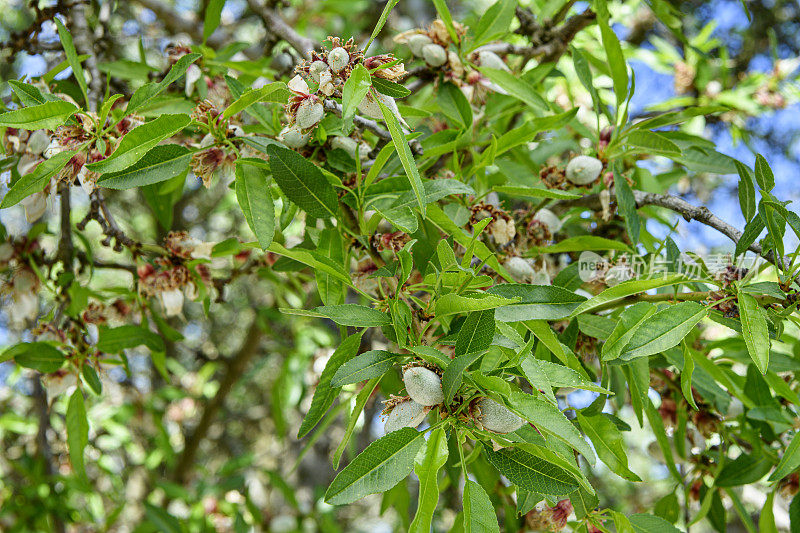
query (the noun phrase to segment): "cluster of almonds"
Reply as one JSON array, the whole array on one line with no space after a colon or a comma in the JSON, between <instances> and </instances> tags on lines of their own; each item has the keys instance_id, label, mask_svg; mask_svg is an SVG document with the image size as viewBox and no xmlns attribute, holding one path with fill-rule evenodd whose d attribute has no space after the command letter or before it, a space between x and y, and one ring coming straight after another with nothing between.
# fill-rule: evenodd
<instances>
[{"instance_id":1,"label":"cluster of almonds","mask_svg":"<svg viewBox=\"0 0 800 533\"><path fill-rule=\"evenodd\" d=\"M403 379L408 397L394 397L387 401L383 414L387 416L384 428L387 433L406 427L417 427L425 418L432 408L445 402L440 375L428 367L411 364L404 369ZM481 428L497 433L508 433L519 429L523 424L523 420L501 404L489 398L479 398L470 407L470 413L475 423Z\"/></svg>"},{"instance_id":2,"label":"cluster of almonds","mask_svg":"<svg viewBox=\"0 0 800 533\"><path fill-rule=\"evenodd\" d=\"M444 75L444 79L451 81L460 88L469 102L482 103L489 91L504 93L502 89L491 82L474 67L485 67L500 70L511 71L499 55L489 50L479 49L471 53L468 58L469 63L465 65L457 53L449 49L452 39L444 22L438 18L426 29L418 28L401 33L394 38L395 42L407 45L414 56L422 59L429 67L440 69ZM466 34L467 28L456 22L452 23L458 39Z\"/></svg>"},{"instance_id":3,"label":"cluster of almonds","mask_svg":"<svg viewBox=\"0 0 800 533\"><path fill-rule=\"evenodd\" d=\"M328 97L342 97L343 88L352 71L357 65L362 64L369 69L378 69L373 72L374 76L395 82L407 75L402 63L380 68L397 60L390 54L385 54L364 58L364 54L354 43L352 38L345 42L337 37L329 37L332 49L312 52L310 60L304 61L296 68L297 75L289 81L288 86L292 96L285 108L290 123L280 132L278 139L290 148L300 148L306 145L310 139L310 135L325 115L324 99ZM358 109L361 114L374 119L382 119L383 116L378 102L382 103L399 118L397 105L393 98L371 90L359 104ZM335 142L340 146L332 146L344 149L355 158L357 153L360 158L364 149L354 138L342 137ZM312 90L309 85L310 81L316 87Z\"/></svg>"}]
</instances>

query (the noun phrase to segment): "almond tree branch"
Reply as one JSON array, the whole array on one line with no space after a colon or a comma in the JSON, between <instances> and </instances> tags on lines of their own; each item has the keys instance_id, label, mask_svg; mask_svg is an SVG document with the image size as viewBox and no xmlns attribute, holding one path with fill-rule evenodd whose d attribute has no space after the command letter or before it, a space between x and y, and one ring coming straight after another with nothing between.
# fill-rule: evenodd
<instances>
[{"instance_id":1,"label":"almond tree branch","mask_svg":"<svg viewBox=\"0 0 800 533\"><path fill-rule=\"evenodd\" d=\"M720 232L736 244L742 238L742 232L715 215L705 206L696 206L674 195L650 193L634 189L633 193L637 208L645 206L653 206L665 208L680 214L687 221L695 220ZM591 194L572 200L563 200L555 203L552 207L554 211L561 212L573 207L581 207L599 211L602 207L599 194ZM757 242L752 242L747 249L757 254L776 266L781 267L780 262L771 251L765 253L762 246ZM788 263L782 266L787 267Z\"/></svg>"},{"instance_id":2,"label":"almond tree branch","mask_svg":"<svg viewBox=\"0 0 800 533\"><path fill-rule=\"evenodd\" d=\"M354 115L353 121L359 128L369 130L376 134L378 137L388 142L393 141L390 132L384 128L375 121L358 115ZM334 113L341 117L343 110L340 104L330 99L326 99L324 102L325 109ZM410 147L415 154L420 155L424 152L421 143L416 138L408 141Z\"/></svg>"},{"instance_id":3,"label":"almond tree branch","mask_svg":"<svg viewBox=\"0 0 800 533\"><path fill-rule=\"evenodd\" d=\"M218 412L237 381L241 376L252 357L257 354L262 336L262 330L255 321L250 328L239 351L231 358L225 362L226 369L216 394L204 405L200 420L192 433L187 439L184 448L173 473L173 479L178 483L183 483L187 480L188 475L195 466L195 460L200 444L205 438Z\"/></svg>"},{"instance_id":4,"label":"almond tree branch","mask_svg":"<svg viewBox=\"0 0 800 533\"><path fill-rule=\"evenodd\" d=\"M257 0L247 0L248 5L252 11L258 15L262 20L267 31L289 43L303 58L308 59L316 44L313 40L299 34L275 11Z\"/></svg>"}]
</instances>

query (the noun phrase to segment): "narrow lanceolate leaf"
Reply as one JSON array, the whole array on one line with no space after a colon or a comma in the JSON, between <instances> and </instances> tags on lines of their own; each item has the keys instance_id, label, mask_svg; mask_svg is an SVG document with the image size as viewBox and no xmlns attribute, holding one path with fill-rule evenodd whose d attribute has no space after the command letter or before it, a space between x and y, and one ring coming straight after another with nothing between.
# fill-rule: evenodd
<instances>
[{"instance_id":1,"label":"narrow lanceolate leaf","mask_svg":"<svg viewBox=\"0 0 800 533\"><path fill-rule=\"evenodd\" d=\"M617 200L620 213L624 218L627 230L633 244L639 243L640 221L637 210L636 202L631 188L626 179L616 169L614 172L614 180Z\"/></svg>"},{"instance_id":2,"label":"narrow lanceolate leaf","mask_svg":"<svg viewBox=\"0 0 800 533\"><path fill-rule=\"evenodd\" d=\"M487 294L461 295L454 293L448 293L441 297L436 302L436 317L461 313L491 309L514 303L519 300Z\"/></svg>"},{"instance_id":3,"label":"narrow lanceolate leaf","mask_svg":"<svg viewBox=\"0 0 800 533\"><path fill-rule=\"evenodd\" d=\"M531 395L518 391L512 393L509 399L509 406L525 419L531 423L541 432L545 432L564 442L582 454L590 464L595 465L595 455L578 430L555 405Z\"/></svg>"},{"instance_id":4,"label":"narrow lanceolate leaf","mask_svg":"<svg viewBox=\"0 0 800 533\"><path fill-rule=\"evenodd\" d=\"M455 394L461 385L463 378L463 371L468 367L483 354L480 352L471 352L457 357L448 365L442 377L442 387L446 404L450 404Z\"/></svg>"},{"instance_id":5,"label":"narrow lanceolate leaf","mask_svg":"<svg viewBox=\"0 0 800 533\"><path fill-rule=\"evenodd\" d=\"M775 470L768 479L769 482L773 482L782 479L797 469L800 465L800 432L796 432L789 445L784 453Z\"/></svg>"},{"instance_id":6,"label":"narrow lanceolate leaf","mask_svg":"<svg viewBox=\"0 0 800 533\"><path fill-rule=\"evenodd\" d=\"M489 80L496 84L511 96L523 102L532 108L541 111L547 109L547 104L534 87L526 81L518 76L506 71L497 69L484 67L479 69Z\"/></svg>"},{"instance_id":7,"label":"narrow lanceolate leaf","mask_svg":"<svg viewBox=\"0 0 800 533\"><path fill-rule=\"evenodd\" d=\"M425 441L422 433L407 427L390 433L373 442L346 467L338 474L329 487L324 498L327 503L336 505L349 504L370 494L386 491L393 487L411 472L415 457Z\"/></svg>"},{"instance_id":8,"label":"narrow lanceolate leaf","mask_svg":"<svg viewBox=\"0 0 800 533\"><path fill-rule=\"evenodd\" d=\"M694 360L685 342L683 344L682 342L684 363L681 373L681 389L685 399L693 409L698 410L692 390L692 378L694 370Z\"/></svg>"},{"instance_id":9,"label":"narrow lanceolate leaf","mask_svg":"<svg viewBox=\"0 0 800 533\"><path fill-rule=\"evenodd\" d=\"M651 279L636 279L624 282L605 290L599 294L577 306L571 314L571 318L583 313L591 312L600 307L617 302L629 296L657 288L673 285L687 281L684 275L671 274L664 276L658 276Z\"/></svg>"},{"instance_id":10,"label":"narrow lanceolate leaf","mask_svg":"<svg viewBox=\"0 0 800 533\"><path fill-rule=\"evenodd\" d=\"M487 349L491 343L495 330L494 309L474 312L469 314L463 324L458 334L455 346L455 354L460 355L475 352L480 352Z\"/></svg>"},{"instance_id":11,"label":"narrow lanceolate leaf","mask_svg":"<svg viewBox=\"0 0 800 533\"><path fill-rule=\"evenodd\" d=\"M200 53L190 53L183 56L172 66L170 70L161 82L155 83L149 83L137 89L129 101L124 114L129 115L166 90L168 86L176 81L184 75L189 66L202 56Z\"/></svg>"},{"instance_id":12,"label":"narrow lanceolate leaf","mask_svg":"<svg viewBox=\"0 0 800 533\"><path fill-rule=\"evenodd\" d=\"M343 340L328 361L321 375L313 395L311 407L303 420L299 429L297 439L302 438L312 430L322 418L333 403L340 392L340 388L331 385L332 378L343 364L353 358L358 350L363 332L349 336Z\"/></svg>"},{"instance_id":13,"label":"narrow lanceolate leaf","mask_svg":"<svg viewBox=\"0 0 800 533\"><path fill-rule=\"evenodd\" d=\"M753 182L753 178L750 169L738 161L734 161L735 165L740 178L739 180L738 193L741 210L745 220L748 222L752 219L756 212L756 197L755 188Z\"/></svg>"},{"instance_id":14,"label":"narrow lanceolate leaf","mask_svg":"<svg viewBox=\"0 0 800 533\"><path fill-rule=\"evenodd\" d=\"M426 213L426 208L424 198L424 189L417 166L402 130L400 123L395 115L380 101L376 100L379 105L385 121L390 132L392 140L406 174L408 177L412 188L417 199L418 205L420 212L424 217Z\"/></svg>"},{"instance_id":15,"label":"narrow lanceolate leaf","mask_svg":"<svg viewBox=\"0 0 800 533\"><path fill-rule=\"evenodd\" d=\"M344 363L337 371L332 380L331 385L334 387L340 387L348 384L360 382L371 378L383 376L383 374L391 368L402 355L382 350L370 350Z\"/></svg>"},{"instance_id":16,"label":"narrow lanceolate leaf","mask_svg":"<svg viewBox=\"0 0 800 533\"><path fill-rule=\"evenodd\" d=\"M438 475L440 470L445 464L448 458L447 435L444 428L437 428L431 434L427 442L425 453L421 460L417 460L414 468L419 480L419 492L417 512L409 528L409 533L430 533L434 512L438 503L439 493Z\"/></svg>"},{"instance_id":17,"label":"narrow lanceolate leaf","mask_svg":"<svg viewBox=\"0 0 800 533\"><path fill-rule=\"evenodd\" d=\"M775 184L774 175L765 158L760 154L756 155L755 168L755 178L760 188L769 193L774 188Z\"/></svg>"},{"instance_id":18,"label":"narrow lanceolate leaf","mask_svg":"<svg viewBox=\"0 0 800 533\"><path fill-rule=\"evenodd\" d=\"M403 98L410 95L411 91L404 86L400 84L375 76L371 81L374 88L379 92L393 98Z\"/></svg>"},{"instance_id":19,"label":"narrow lanceolate leaf","mask_svg":"<svg viewBox=\"0 0 800 533\"><path fill-rule=\"evenodd\" d=\"M619 115L619 108L626 98L628 89L628 73L620 43L616 35L608 24L607 20L599 20L598 23L601 31L602 39L611 73L617 105L617 112Z\"/></svg>"},{"instance_id":20,"label":"narrow lanceolate leaf","mask_svg":"<svg viewBox=\"0 0 800 533\"><path fill-rule=\"evenodd\" d=\"M749 354L756 366L762 374L766 374L769 361L769 356L770 342L767 324L764 312L753 295L739 291L738 296L739 308L742 325L742 332Z\"/></svg>"},{"instance_id":21,"label":"narrow lanceolate leaf","mask_svg":"<svg viewBox=\"0 0 800 533\"><path fill-rule=\"evenodd\" d=\"M70 397L67 408L66 417L67 441L71 463L74 470L85 479L86 476L84 462L84 452L85 448L88 443L88 432L89 426L82 391L78 387Z\"/></svg>"},{"instance_id":22,"label":"narrow lanceolate leaf","mask_svg":"<svg viewBox=\"0 0 800 533\"><path fill-rule=\"evenodd\" d=\"M203 42L206 42L220 24L222 10L225 4L226 0L210 0L206 5L203 28Z\"/></svg>"},{"instance_id":23,"label":"narrow lanceolate leaf","mask_svg":"<svg viewBox=\"0 0 800 533\"><path fill-rule=\"evenodd\" d=\"M641 325L621 353L620 359L626 361L659 353L675 346L707 315L707 309L701 304L694 302L682 302L670 306L652 315L649 320Z\"/></svg>"},{"instance_id":24,"label":"narrow lanceolate leaf","mask_svg":"<svg viewBox=\"0 0 800 533\"><path fill-rule=\"evenodd\" d=\"M284 83L278 82L274 82L257 89L252 89L245 92L230 105L225 110L222 115L222 120L226 120L238 113L245 110L252 105L259 102L285 102L289 93Z\"/></svg>"},{"instance_id":25,"label":"narrow lanceolate leaf","mask_svg":"<svg viewBox=\"0 0 800 533\"><path fill-rule=\"evenodd\" d=\"M15 205L25 198L31 195L42 191L50 182L53 177L62 170L69 160L75 155L75 151L59 152L53 157L42 162L30 173L23 176L17 180L6 194L0 203L0 208L7 208Z\"/></svg>"},{"instance_id":26,"label":"narrow lanceolate leaf","mask_svg":"<svg viewBox=\"0 0 800 533\"><path fill-rule=\"evenodd\" d=\"M4 351L0 357L0 363L14 359L18 365L36 370L45 374L57 371L63 364L65 360L64 354L55 347L44 342L30 342L17 344Z\"/></svg>"},{"instance_id":27,"label":"narrow lanceolate leaf","mask_svg":"<svg viewBox=\"0 0 800 533\"><path fill-rule=\"evenodd\" d=\"M537 385L530 379L537 375L545 375L550 386L557 388L560 387L567 387L574 388L606 394L614 394L609 390L604 388L583 378L578 372L560 364L553 363L549 361L536 359L531 353L526 357L524 357L520 363L521 368L526 377L533 386Z\"/></svg>"},{"instance_id":28,"label":"narrow lanceolate leaf","mask_svg":"<svg viewBox=\"0 0 800 533\"><path fill-rule=\"evenodd\" d=\"M64 123L78 108L73 104L66 101L59 100L57 101L51 101L40 104L9 111L0 115L0 127L10 127L29 130L44 129L53 130Z\"/></svg>"},{"instance_id":29,"label":"narrow lanceolate leaf","mask_svg":"<svg viewBox=\"0 0 800 533\"><path fill-rule=\"evenodd\" d=\"M270 166L274 179L288 199L312 216L320 218L335 216L338 209L338 198L332 185L327 181L322 172L317 166L293 150L275 145L268 145L267 150Z\"/></svg>"},{"instance_id":30,"label":"narrow lanceolate leaf","mask_svg":"<svg viewBox=\"0 0 800 533\"><path fill-rule=\"evenodd\" d=\"M104 174L98 181L98 186L113 189L126 189L148 185L168 180L180 175L187 170L192 154L190 150L183 146L175 144L157 145L148 152L135 164L122 171Z\"/></svg>"},{"instance_id":31,"label":"narrow lanceolate leaf","mask_svg":"<svg viewBox=\"0 0 800 533\"><path fill-rule=\"evenodd\" d=\"M63 48L69 65L72 69L75 78L84 96L88 101L88 89L83 69L73 42L72 36L60 19L54 17L61 43Z\"/></svg>"},{"instance_id":32,"label":"narrow lanceolate leaf","mask_svg":"<svg viewBox=\"0 0 800 533\"><path fill-rule=\"evenodd\" d=\"M248 224L255 235L262 250L266 250L272 242L275 230L275 218L274 205L268 182L269 176L269 170L262 159L238 159L236 163L235 178L235 189L237 200Z\"/></svg>"},{"instance_id":33,"label":"narrow lanceolate leaf","mask_svg":"<svg viewBox=\"0 0 800 533\"><path fill-rule=\"evenodd\" d=\"M490 463L513 484L530 491L544 494L557 496L566 495L578 489L578 483L570 473L563 469L528 452L517 449L503 449L499 451L494 451L485 443L483 451Z\"/></svg>"},{"instance_id":34,"label":"narrow lanceolate leaf","mask_svg":"<svg viewBox=\"0 0 800 533\"><path fill-rule=\"evenodd\" d=\"M378 327L392 324L389 316L384 312L366 306L355 304L341 304L343 305L325 306L316 307L314 311L330 319L340 325L359 327Z\"/></svg>"},{"instance_id":35,"label":"narrow lanceolate leaf","mask_svg":"<svg viewBox=\"0 0 800 533\"><path fill-rule=\"evenodd\" d=\"M746 224L742 235L736 244L735 251L735 256L738 256L746 252L751 244L756 240L765 228L764 222L760 215L756 212L752 219Z\"/></svg>"},{"instance_id":36,"label":"narrow lanceolate leaf","mask_svg":"<svg viewBox=\"0 0 800 533\"><path fill-rule=\"evenodd\" d=\"M371 84L370 72L362 65L358 64L353 70L344 85L342 95L342 117L344 121L355 115L358 106L366 96Z\"/></svg>"},{"instance_id":37,"label":"narrow lanceolate leaf","mask_svg":"<svg viewBox=\"0 0 800 533\"><path fill-rule=\"evenodd\" d=\"M464 528L465 533L499 533L500 531L494 508L488 495L481 485L472 480L466 479L463 494Z\"/></svg>"},{"instance_id":38,"label":"narrow lanceolate leaf","mask_svg":"<svg viewBox=\"0 0 800 533\"><path fill-rule=\"evenodd\" d=\"M145 154L162 141L172 136L188 126L191 121L190 116L183 114L165 114L152 121L143 124L133 129L123 137L116 149L107 159L85 165L88 169L100 173L118 172L131 166L140 160Z\"/></svg>"},{"instance_id":39,"label":"narrow lanceolate leaf","mask_svg":"<svg viewBox=\"0 0 800 533\"><path fill-rule=\"evenodd\" d=\"M623 349L629 342L640 326L648 321L652 315L656 313L658 309L655 305L648 302L639 302L621 311L616 327L601 348L601 357L602 361L609 361L615 359L621 355Z\"/></svg>"},{"instance_id":40,"label":"narrow lanceolate leaf","mask_svg":"<svg viewBox=\"0 0 800 533\"><path fill-rule=\"evenodd\" d=\"M151 349L152 351L163 352L165 348L164 342L161 336L141 326L130 324L112 328L101 326L98 337L97 349L106 353L118 353L125 349L133 348L137 346L144 345Z\"/></svg>"},{"instance_id":41,"label":"narrow lanceolate leaf","mask_svg":"<svg viewBox=\"0 0 800 533\"><path fill-rule=\"evenodd\" d=\"M625 443L621 432L611 420L602 414L587 416L578 411L577 418L583 431L590 439L599 457L610 469L621 477L630 481L642 481L639 477L629 469Z\"/></svg>"},{"instance_id":42,"label":"narrow lanceolate leaf","mask_svg":"<svg viewBox=\"0 0 800 533\"><path fill-rule=\"evenodd\" d=\"M495 318L501 322L516 322L530 320L559 320L568 316L583 302L585 298L561 287L545 285L513 284L509 283L496 285L488 290L489 293L510 299L519 298L519 302L496 309Z\"/></svg>"}]
</instances>

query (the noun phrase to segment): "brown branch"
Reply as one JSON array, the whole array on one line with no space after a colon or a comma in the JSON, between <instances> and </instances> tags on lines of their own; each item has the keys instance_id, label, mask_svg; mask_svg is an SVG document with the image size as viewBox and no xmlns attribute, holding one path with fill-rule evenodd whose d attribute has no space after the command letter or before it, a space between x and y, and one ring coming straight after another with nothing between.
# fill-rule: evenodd
<instances>
[{"instance_id":1,"label":"brown branch","mask_svg":"<svg viewBox=\"0 0 800 533\"><path fill-rule=\"evenodd\" d=\"M239 351L231 358L225 362L226 370L216 394L204 406L200 420L191 435L187 439L184 448L173 473L173 479L178 483L185 483L189 473L194 466L197 452L201 443L205 438L219 410L236 383L243 373L248 363L258 351L263 332L255 321L251 326Z\"/></svg>"},{"instance_id":2,"label":"brown branch","mask_svg":"<svg viewBox=\"0 0 800 533\"><path fill-rule=\"evenodd\" d=\"M267 31L290 44L304 59L310 58L310 52L314 50L316 43L312 40L297 33L281 16L268 6L263 4L257 0L247 0L248 5L252 11L258 15L262 20Z\"/></svg>"},{"instance_id":3,"label":"brown branch","mask_svg":"<svg viewBox=\"0 0 800 533\"><path fill-rule=\"evenodd\" d=\"M733 226L716 216L705 206L696 206L676 196L665 194L658 194L635 190L633 194L638 208L645 206L653 206L665 208L680 214L687 221L695 220L718 231L730 239L735 245L741 239L742 233ZM601 201L599 194L591 194L572 200L563 200L553 204L552 209L558 213L572 207L582 207L594 210L602 209ZM776 266L780 267L779 261L771 251L765 253L762 246L756 241L747 246L749 250L764 258Z\"/></svg>"}]
</instances>

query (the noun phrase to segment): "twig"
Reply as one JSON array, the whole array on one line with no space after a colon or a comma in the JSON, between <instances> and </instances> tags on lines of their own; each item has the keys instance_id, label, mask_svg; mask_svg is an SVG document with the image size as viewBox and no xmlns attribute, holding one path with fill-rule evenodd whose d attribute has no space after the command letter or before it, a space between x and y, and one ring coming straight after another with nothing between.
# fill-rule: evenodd
<instances>
[{"instance_id":1,"label":"twig","mask_svg":"<svg viewBox=\"0 0 800 533\"><path fill-rule=\"evenodd\" d=\"M184 483L190 471L195 466L195 458L201 442L205 439L217 413L235 384L241 376L252 357L257 353L262 336L262 332L258 324L253 322L239 351L230 359L226 361L226 372L215 395L205 405L199 422L192 434L188 438L173 474L173 479L179 483Z\"/></svg>"},{"instance_id":2,"label":"twig","mask_svg":"<svg viewBox=\"0 0 800 533\"><path fill-rule=\"evenodd\" d=\"M86 5L83 3L79 3L73 7L70 14L70 18L72 22L71 26L75 47L78 53L87 55L84 65L90 76L89 85L89 92L87 106L91 111L95 111L99 102L103 95L103 85L99 70L97 66L97 51L95 47L97 40L88 26Z\"/></svg>"},{"instance_id":3,"label":"twig","mask_svg":"<svg viewBox=\"0 0 800 533\"><path fill-rule=\"evenodd\" d=\"M50 414L47 402L47 395L41 383L41 379L38 373L32 378L33 386L33 397L38 419L38 428L36 440L37 444L37 450L43 460L48 478L50 478L55 475L56 471L54 467L52 453L48 439L47 432L50 427ZM61 518L55 511L52 514L53 525L57 533L65 533L65 527ZM48 480L51 492L55 490L51 480Z\"/></svg>"},{"instance_id":4,"label":"twig","mask_svg":"<svg viewBox=\"0 0 800 533\"><path fill-rule=\"evenodd\" d=\"M315 46L315 41L303 36L298 33L272 9L261 3L257 0L247 0L248 5L252 11L258 15L262 20L267 31L279 37L290 44L302 57L306 59L310 58L310 52L314 50Z\"/></svg>"},{"instance_id":5,"label":"twig","mask_svg":"<svg viewBox=\"0 0 800 533\"><path fill-rule=\"evenodd\" d=\"M678 197L667 194L658 194L635 190L633 192L637 208L650 205L665 208L680 214L687 221L695 220L720 232L736 244L742 238L742 232L715 215L705 206L696 206ZM555 211L563 211L572 207L583 207L599 211L602 207L599 194L593 194L572 200L563 200L555 203L552 207ZM747 246L749 250L763 257L772 264L780 266L771 250L765 254L762 246L756 241ZM784 266L790 266L787 262Z\"/></svg>"}]
</instances>

